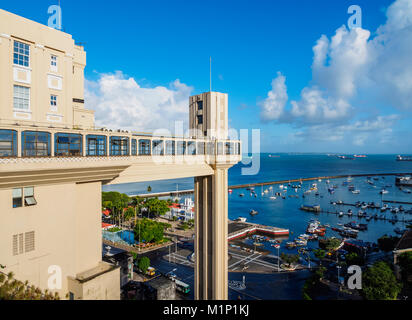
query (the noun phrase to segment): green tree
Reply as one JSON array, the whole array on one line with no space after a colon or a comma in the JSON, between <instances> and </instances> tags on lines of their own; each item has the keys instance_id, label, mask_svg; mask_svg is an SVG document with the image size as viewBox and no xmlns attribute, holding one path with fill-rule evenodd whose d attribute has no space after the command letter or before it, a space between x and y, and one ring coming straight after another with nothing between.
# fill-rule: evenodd
<instances>
[{"instance_id":1,"label":"green tree","mask_svg":"<svg viewBox=\"0 0 412 320\"><path fill-rule=\"evenodd\" d=\"M294 254L290 254L282 253L281 256L281 260L286 264L289 266L291 266L291 264L297 263L299 260L299 255Z\"/></svg>"},{"instance_id":2,"label":"green tree","mask_svg":"<svg viewBox=\"0 0 412 320\"><path fill-rule=\"evenodd\" d=\"M141 272L146 273L146 272L150 266L150 259L148 257L144 256L138 260L138 268L139 268Z\"/></svg>"},{"instance_id":3,"label":"green tree","mask_svg":"<svg viewBox=\"0 0 412 320\"><path fill-rule=\"evenodd\" d=\"M24 282L14 279L14 274L11 272L7 274L0 273L0 300L58 300L60 299L57 293L52 293L47 290L43 291L36 287L30 286L28 282Z\"/></svg>"},{"instance_id":4,"label":"green tree","mask_svg":"<svg viewBox=\"0 0 412 320\"><path fill-rule=\"evenodd\" d=\"M132 208L130 207L125 210L124 211L124 218L126 221L130 220L135 217L135 210Z\"/></svg>"},{"instance_id":5,"label":"green tree","mask_svg":"<svg viewBox=\"0 0 412 320\"><path fill-rule=\"evenodd\" d=\"M326 254L325 250L320 249L317 249L313 250L313 252L315 256L319 261L320 267L322 264L322 260L325 258Z\"/></svg>"},{"instance_id":6,"label":"green tree","mask_svg":"<svg viewBox=\"0 0 412 320\"><path fill-rule=\"evenodd\" d=\"M145 206L148 210L151 215L156 216L161 216L163 215L170 210L166 200L160 200L157 198L150 198L145 201Z\"/></svg>"},{"instance_id":7,"label":"green tree","mask_svg":"<svg viewBox=\"0 0 412 320\"><path fill-rule=\"evenodd\" d=\"M165 225L161 223L145 218L138 221L134 229L135 238L148 243L153 242L158 242L162 240L164 235L164 231Z\"/></svg>"},{"instance_id":8,"label":"green tree","mask_svg":"<svg viewBox=\"0 0 412 320\"><path fill-rule=\"evenodd\" d=\"M357 253L353 252L352 252L346 255L346 262L348 266L352 265L356 265L360 266L364 265L364 261L363 257L359 256Z\"/></svg>"},{"instance_id":9,"label":"green tree","mask_svg":"<svg viewBox=\"0 0 412 320\"><path fill-rule=\"evenodd\" d=\"M392 300L396 299L401 290L402 286L398 283L394 274L388 263L381 261L376 262L369 268L363 273L362 280L362 291L365 298L369 300Z\"/></svg>"}]
</instances>

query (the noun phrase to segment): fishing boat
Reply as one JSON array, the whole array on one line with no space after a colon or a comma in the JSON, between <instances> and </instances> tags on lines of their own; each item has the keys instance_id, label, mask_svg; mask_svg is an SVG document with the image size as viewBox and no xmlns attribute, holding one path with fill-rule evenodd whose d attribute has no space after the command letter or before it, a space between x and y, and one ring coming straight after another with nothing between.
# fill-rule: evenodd
<instances>
[{"instance_id":1,"label":"fishing boat","mask_svg":"<svg viewBox=\"0 0 412 320\"><path fill-rule=\"evenodd\" d=\"M287 242L286 244L286 248L291 249L296 247L296 243L294 242Z\"/></svg>"},{"instance_id":2,"label":"fishing boat","mask_svg":"<svg viewBox=\"0 0 412 320\"><path fill-rule=\"evenodd\" d=\"M244 194L242 193L238 195L240 196L238 197L244 197Z\"/></svg>"},{"instance_id":3,"label":"fishing boat","mask_svg":"<svg viewBox=\"0 0 412 320\"><path fill-rule=\"evenodd\" d=\"M307 244L307 240L299 239L295 239L294 243L295 241L296 246L306 246Z\"/></svg>"},{"instance_id":4,"label":"fishing boat","mask_svg":"<svg viewBox=\"0 0 412 320\"><path fill-rule=\"evenodd\" d=\"M253 216L257 215L259 213L257 211L252 209L253 210L250 210L249 214Z\"/></svg>"},{"instance_id":5,"label":"fishing boat","mask_svg":"<svg viewBox=\"0 0 412 320\"><path fill-rule=\"evenodd\" d=\"M382 194L388 194L389 192L385 189L382 189L380 192L380 194L384 195Z\"/></svg>"},{"instance_id":6,"label":"fishing boat","mask_svg":"<svg viewBox=\"0 0 412 320\"><path fill-rule=\"evenodd\" d=\"M338 216L341 217L345 216L343 215L345 214L341 211L342 212L339 212Z\"/></svg>"},{"instance_id":7,"label":"fishing boat","mask_svg":"<svg viewBox=\"0 0 412 320\"><path fill-rule=\"evenodd\" d=\"M354 190L353 189L352 194L360 194L360 190L356 189L358 190Z\"/></svg>"},{"instance_id":8,"label":"fishing boat","mask_svg":"<svg viewBox=\"0 0 412 320\"><path fill-rule=\"evenodd\" d=\"M273 194L273 188L271 188L271 194L272 194L270 198L268 199L272 200L276 200L277 199Z\"/></svg>"},{"instance_id":9,"label":"fishing boat","mask_svg":"<svg viewBox=\"0 0 412 320\"><path fill-rule=\"evenodd\" d=\"M348 216L352 216L353 214L353 212L350 208L347 213Z\"/></svg>"}]
</instances>

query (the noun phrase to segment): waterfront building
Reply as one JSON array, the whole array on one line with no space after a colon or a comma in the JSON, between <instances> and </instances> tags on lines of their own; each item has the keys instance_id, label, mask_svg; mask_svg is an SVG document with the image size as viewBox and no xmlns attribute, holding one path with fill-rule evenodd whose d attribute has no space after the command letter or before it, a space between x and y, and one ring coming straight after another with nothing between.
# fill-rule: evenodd
<instances>
[{"instance_id":1,"label":"waterfront building","mask_svg":"<svg viewBox=\"0 0 412 320\"><path fill-rule=\"evenodd\" d=\"M84 108L84 69L86 65L86 53L83 47L76 44L70 35L0 9L0 213L2 222L0 226L0 264L5 267L2 272L14 272L17 279L59 294L61 298L77 299L120 299L120 271L118 266L102 261L101 185L195 177L196 240L195 295L196 299L227 299L227 170L240 160L241 142L227 140L227 117L227 95L211 92L190 98L189 105L195 100L199 103L204 98L203 111L208 114L210 106L220 111L220 122L207 123L211 133L203 137L163 137L95 127L93 111ZM208 104L210 99L216 102Z\"/></svg>"},{"instance_id":2,"label":"waterfront building","mask_svg":"<svg viewBox=\"0 0 412 320\"><path fill-rule=\"evenodd\" d=\"M398 264L399 260L399 256L403 254L403 253L410 252L412 251L412 229L407 229L403 234L393 251L394 265L395 269L395 273L398 279L401 279L401 270ZM412 281L412 275L408 276L410 277Z\"/></svg>"},{"instance_id":3,"label":"waterfront building","mask_svg":"<svg viewBox=\"0 0 412 320\"><path fill-rule=\"evenodd\" d=\"M169 219L173 219L173 217L177 217L175 218L188 222L186 221L194 220L195 216L195 206L193 200L190 198L185 198L183 203L174 203L169 206L170 211L166 213L165 218Z\"/></svg>"}]
</instances>

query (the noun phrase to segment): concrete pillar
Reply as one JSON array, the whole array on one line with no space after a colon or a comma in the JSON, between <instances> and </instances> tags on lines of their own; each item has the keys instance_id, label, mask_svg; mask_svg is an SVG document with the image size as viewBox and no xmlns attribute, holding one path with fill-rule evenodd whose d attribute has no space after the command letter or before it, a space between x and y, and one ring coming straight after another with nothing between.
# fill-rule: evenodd
<instances>
[{"instance_id":1,"label":"concrete pillar","mask_svg":"<svg viewBox=\"0 0 412 320\"><path fill-rule=\"evenodd\" d=\"M214 176L195 177L195 226L196 230L195 247L195 299L200 300L228 300L228 245L227 241L228 233L227 227L228 223L228 169L231 165L222 165L214 165Z\"/></svg>"}]
</instances>

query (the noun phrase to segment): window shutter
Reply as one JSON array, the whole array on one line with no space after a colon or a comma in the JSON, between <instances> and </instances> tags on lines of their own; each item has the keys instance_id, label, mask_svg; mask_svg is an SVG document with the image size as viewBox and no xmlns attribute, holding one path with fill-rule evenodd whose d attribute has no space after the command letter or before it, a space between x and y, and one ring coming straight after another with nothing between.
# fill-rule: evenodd
<instances>
[{"instance_id":1,"label":"window shutter","mask_svg":"<svg viewBox=\"0 0 412 320\"><path fill-rule=\"evenodd\" d=\"M25 252L30 252L35 250L35 232L33 231L29 232L26 232L25 235Z\"/></svg>"}]
</instances>

